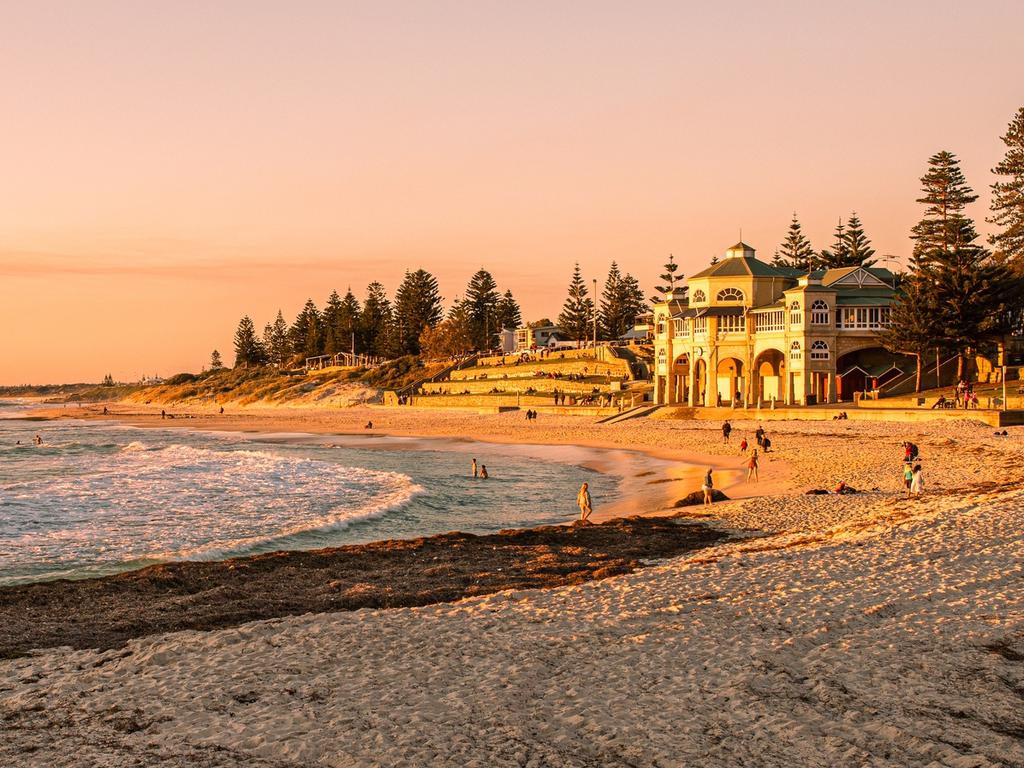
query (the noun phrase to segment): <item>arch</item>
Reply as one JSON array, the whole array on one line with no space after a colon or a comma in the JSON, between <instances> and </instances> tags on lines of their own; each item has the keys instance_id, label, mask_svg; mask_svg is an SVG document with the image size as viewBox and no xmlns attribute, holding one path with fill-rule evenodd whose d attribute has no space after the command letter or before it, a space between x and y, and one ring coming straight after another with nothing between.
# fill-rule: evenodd
<instances>
[{"instance_id":1,"label":"arch","mask_svg":"<svg viewBox=\"0 0 1024 768\"><path fill-rule=\"evenodd\" d=\"M739 405L743 403L745 385L743 360L733 357L727 357L719 360L716 371L716 385L715 392L717 396L717 402L721 405L731 405L735 403Z\"/></svg>"},{"instance_id":2,"label":"arch","mask_svg":"<svg viewBox=\"0 0 1024 768\"><path fill-rule=\"evenodd\" d=\"M688 370L690 365L689 356L687 353L682 353L674 360L673 364L673 368L677 369Z\"/></svg>"},{"instance_id":3,"label":"arch","mask_svg":"<svg viewBox=\"0 0 1024 768\"><path fill-rule=\"evenodd\" d=\"M811 360L822 360L826 361L830 359L830 350L827 342L821 340L817 340L811 343L809 356Z\"/></svg>"},{"instance_id":4,"label":"arch","mask_svg":"<svg viewBox=\"0 0 1024 768\"><path fill-rule=\"evenodd\" d=\"M692 302L697 303L701 303L706 302L706 295L702 290L698 289L693 292L692 298Z\"/></svg>"},{"instance_id":5,"label":"arch","mask_svg":"<svg viewBox=\"0 0 1024 768\"><path fill-rule=\"evenodd\" d=\"M811 323L815 325L830 325L830 310L827 302L821 299L816 299L811 305Z\"/></svg>"},{"instance_id":6,"label":"arch","mask_svg":"<svg viewBox=\"0 0 1024 768\"><path fill-rule=\"evenodd\" d=\"M790 356L789 354L791 360L800 360L802 356L802 352L801 345L799 341L793 341L790 347Z\"/></svg>"},{"instance_id":7,"label":"arch","mask_svg":"<svg viewBox=\"0 0 1024 768\"><path fill-rule=\"evenodd\" d=\"M744 295L741 290L733 287L728 287L719 291L716 297L716 301L728 302L732 301L739 302L744 302Z\"/></svg>"},{"instance_id":8,"label":"arch","mask_svg":"<svg viewBox=\"0 0 1024 768\"><path fill-rule=\"evenodd\" d=\"M765 403L775 400L783 400L783 385L786 374L786 359L784 353L778 349L770 348L761 352L755 357L753 366L754 376L751 398L754 402Z\"/></svg>"},{"instance_id":9,"label":"arch","mask_svg":"<svg viewBox=\"0 0 1024 768\"><path fill-rule=\"evenodd\" d=\"M693 398L693 405L699 406L707 404L707 364L705 360L701 359L697 359L692 367L693 381L691 391Z\"/></svg>"}]
</instances>

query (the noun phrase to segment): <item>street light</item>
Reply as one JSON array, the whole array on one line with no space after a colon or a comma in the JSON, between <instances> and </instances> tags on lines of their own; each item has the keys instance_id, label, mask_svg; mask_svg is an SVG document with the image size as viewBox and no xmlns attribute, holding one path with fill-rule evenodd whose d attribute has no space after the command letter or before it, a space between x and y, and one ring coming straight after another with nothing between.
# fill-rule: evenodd
<instances>
[{"instance_id":1,"label":"street light","mask_svg":"<svg viewBox=\"0 0 1024 768\"><path fill-rule=\"evenodd\" d=\"M598 316L597 303L598 299L597 292L597 280L595 277L593 280L594 295L593 308L593 346L595 361L597 358L597 322Z\"/></svg>"}]
</instances>

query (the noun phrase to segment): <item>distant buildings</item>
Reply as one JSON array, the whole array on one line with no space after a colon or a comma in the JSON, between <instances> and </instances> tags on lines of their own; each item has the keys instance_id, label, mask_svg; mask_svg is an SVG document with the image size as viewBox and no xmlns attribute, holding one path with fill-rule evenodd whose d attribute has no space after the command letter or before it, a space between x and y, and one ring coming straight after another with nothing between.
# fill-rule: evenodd
<instances>
[{"instance_id":1,"label":"distant buildings","mask_svg":"<svg viewBox=\"0 0 1024 768\"><path fill-rule=\"evenodd\" d=\"M888 326L890 307L894 297L893 276L887 269L854 267L807 272L773 266L756 258L754 249L741 242L728 249L723 260L690 277L685 288L675 290L654 305L655 399L657 403L697 406L770 404L810 404L852 399L854 392L871 389L901 374L907 365L881 347L877 332Z\"/></svg>"}]
</instances>

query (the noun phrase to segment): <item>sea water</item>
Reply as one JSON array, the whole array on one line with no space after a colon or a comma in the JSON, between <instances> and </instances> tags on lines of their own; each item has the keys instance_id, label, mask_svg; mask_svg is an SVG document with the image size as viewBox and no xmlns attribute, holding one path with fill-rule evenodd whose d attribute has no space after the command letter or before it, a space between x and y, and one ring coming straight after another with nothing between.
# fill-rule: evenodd
<instances>
[{"instance_id":1,"label":"sea water","mask_svg":"<svg viewBox=\"0 0 1024 768\"><path fill-rule=\"evenodd\" d=\"M407 538L456 530L478 533L571 520L578 512L574 503L580 483L586 480L598 505L614 500L619 487L616 477L586 468L586 450L551 446L503 446L468 442L367 436L259 435L205 432L186 429L139 429L113 423L25 420L22 404L0 401L0 586L46 579L98 576L168 560L213 559L271 551L305 549L394 538ZM471 458L488 467L490 478L473 480Z\"/></svg>"}]
</instances>

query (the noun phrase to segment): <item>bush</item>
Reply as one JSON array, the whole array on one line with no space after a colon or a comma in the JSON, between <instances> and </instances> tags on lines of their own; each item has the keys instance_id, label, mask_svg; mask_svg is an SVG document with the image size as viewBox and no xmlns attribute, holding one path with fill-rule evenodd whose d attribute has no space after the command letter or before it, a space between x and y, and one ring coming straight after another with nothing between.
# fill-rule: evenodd
<instances>
[{"instance_id":1,"label":"bush","mask_svg":"<svg viewBox=\"0 0 1024 768\"><path fill-rule=\"evenodd\" d=\"M194 382L198 380L197 376L190 373L184 372L175 375L167 379L164 383L171 386L185 384Z\"/></svg>"}]
</instances>

